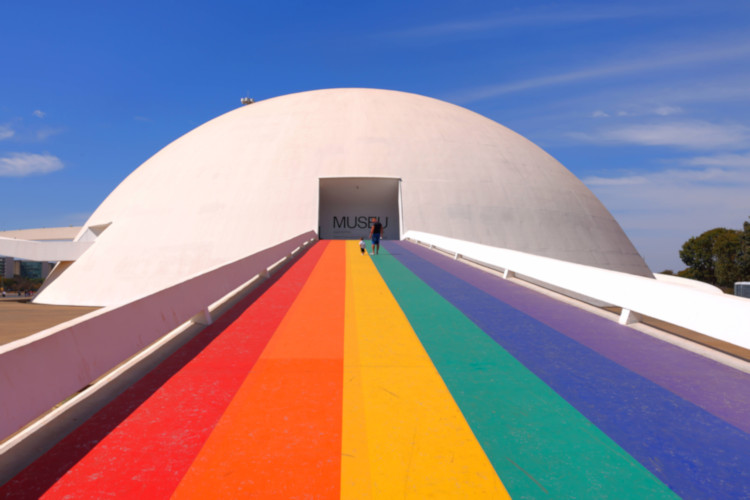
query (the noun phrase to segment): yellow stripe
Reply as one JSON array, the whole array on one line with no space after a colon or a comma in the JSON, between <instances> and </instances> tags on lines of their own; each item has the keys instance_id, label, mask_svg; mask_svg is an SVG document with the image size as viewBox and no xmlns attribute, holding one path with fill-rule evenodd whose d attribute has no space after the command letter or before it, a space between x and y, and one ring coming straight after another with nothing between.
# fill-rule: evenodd
<instances>
[{"instance_id":1,"label":"yellow stripe","mask_svg":"<svg viewBox=\"0 0 750 500\"><path fill-rule=\"evenodd\" d=\"M342 445L342 498L510 498L443 381L369 257L361 255L356 242L347 242L347 248ZM380 254L371 258L391 258Z\"/></svg>"}]
</instances>

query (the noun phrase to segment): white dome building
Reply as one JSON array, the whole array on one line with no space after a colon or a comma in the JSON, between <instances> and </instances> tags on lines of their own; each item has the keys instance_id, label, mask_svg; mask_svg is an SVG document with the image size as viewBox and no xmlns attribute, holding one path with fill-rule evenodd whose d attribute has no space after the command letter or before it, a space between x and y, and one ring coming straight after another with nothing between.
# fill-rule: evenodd
<instances>
[{"instance_id":1,"label":"white dome building","mask_svg":"<svg viewBox=\"0 0 750 500\"><path fill-rule=\"evenodd\" d=\"M246 257L306 232L315 231L323 238L357 238L368 235L367 217L378 216L386 223L385 239L396 239L410 229L648 277L653 276L614 218L582 182L539 147L501 125L464 108L430 98L401 92L366 89L329 89L282 96L239 108L204 124L165 147L126 178L90 217L78 239L97 238L76 262L59 264L37 298L38 303L101 306L117 304L153 292L215 267Z\"/></svg>"}]
</instances>

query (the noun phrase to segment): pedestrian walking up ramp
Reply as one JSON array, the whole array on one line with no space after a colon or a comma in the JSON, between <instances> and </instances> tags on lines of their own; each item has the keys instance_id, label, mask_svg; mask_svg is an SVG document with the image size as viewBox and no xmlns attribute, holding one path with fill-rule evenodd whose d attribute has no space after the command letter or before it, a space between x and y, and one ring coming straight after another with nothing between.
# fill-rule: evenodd
<instances>
[{"instance_id":1,"label":"pedestrian walking up ramp","mask_svg":"<svg viewBox=\"0 0 750 500\"><path fill-rule=\"evenodd\" d=\"M289 269L208 328L0 489L0 498L242 498L671 498L749 498L750 494L750 376L410 243L386 241L378 256L360 253L357 241L318 242Z\"/></svg>"}]
</instances>

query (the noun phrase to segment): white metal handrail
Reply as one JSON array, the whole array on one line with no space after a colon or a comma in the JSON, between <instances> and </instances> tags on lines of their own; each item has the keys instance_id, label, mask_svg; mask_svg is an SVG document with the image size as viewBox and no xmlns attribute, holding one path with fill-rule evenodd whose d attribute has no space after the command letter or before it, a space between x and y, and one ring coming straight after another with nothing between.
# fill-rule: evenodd
<instances>
[{"instance_id":1,"label":"white metal handrail","mask_svg":"<svg viewBox=\"0 0 750 500\"><path fill-rule=\"evenodd\" d=\"M627 324L638 321L640 314L682 327L750 350L750 300L729 295L712 293L705 290L690 288L654 279L559 260L465 241L417 231L408 231L403 238L419 242L476 262L504 270L504 278L519 275L564 290L622 308L620 323Z\"/></svg>"}]
</instances>

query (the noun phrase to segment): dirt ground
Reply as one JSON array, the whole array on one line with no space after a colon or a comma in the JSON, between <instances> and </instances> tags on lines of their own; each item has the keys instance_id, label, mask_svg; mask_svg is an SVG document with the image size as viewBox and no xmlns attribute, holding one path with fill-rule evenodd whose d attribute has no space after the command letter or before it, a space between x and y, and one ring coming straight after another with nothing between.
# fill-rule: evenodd
<instances>
[{"instance_id":1,"label":"dirt ground","mask_svg":"<svg viewBox=\"0 0 750 500\"><path fill-rule=\"evenodd\" d=\"M0 299L0 345L19 339L98 309L97 307L60 306L35 304L28 302L21 302L17 300Z\"/></svg>"}]
</instances>

